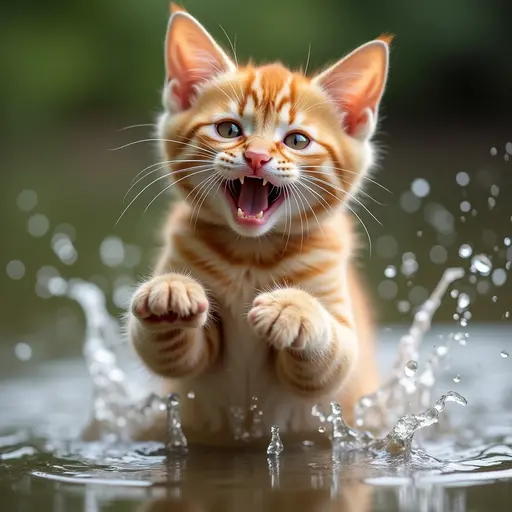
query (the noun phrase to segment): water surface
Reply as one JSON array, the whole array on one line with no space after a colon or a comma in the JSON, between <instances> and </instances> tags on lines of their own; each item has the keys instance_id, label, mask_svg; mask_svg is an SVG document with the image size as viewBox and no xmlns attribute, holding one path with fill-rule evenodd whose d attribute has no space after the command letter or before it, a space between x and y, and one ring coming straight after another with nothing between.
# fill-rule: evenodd
<instances>
[{"instance_id":1,"label":"water surface","mask_svg":"<svg viewBox=\"0 0 512 512\"><path fill-rule=\"evenodd\" d=\"M449 390L457 391L468 399L465 409L450 403L444 413L453 430L446 432L446 421L423 430L417 436L417 445L411 457L368 457L361 453L341 453L306 445L286 446L280 457L268 459L262 449L214 450L191 446L186 456L166 456L162 445L155 443L129 444L81 443L79 433L91 414L92 384L83 360L78 358L58 361L22 362L5 345L0 356L0 370L10 367L9 377L0 382L0 454L2 510L17 512L36 510L67 511L265 511L269 510L356 511L384 510L421 511L508 510L507 502L512 495L512 358L502 357L502 351L510 348L510 327L483 325L471 327L466 345L452 346L433 394L437 396ZM383 374L387 374L396 354L396 341L405 331L404 327L387 327L381 333L380 361ZM419 367L447 331L449 327L438 327L430 332L422 346Z\"/></svg>"}]
</instances>

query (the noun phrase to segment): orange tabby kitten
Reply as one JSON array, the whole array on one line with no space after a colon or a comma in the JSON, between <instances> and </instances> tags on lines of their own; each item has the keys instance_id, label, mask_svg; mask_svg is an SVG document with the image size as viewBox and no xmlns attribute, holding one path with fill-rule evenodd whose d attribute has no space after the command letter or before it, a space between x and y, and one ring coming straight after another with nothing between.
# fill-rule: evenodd
<instances>
[{"instance_id":1,"label":"orange tabby kitten","mask_svg":"<svg viewBox=\"0 0 512 512\"><path fill-rule=\"evenodd\" d=\"M182 401L183 424L190 440L226 443L232 439L230 428L232 407L241 407L249 417L252 398L257 396L265 430L277 423L285 437L311 435L318 429L318 420L310 415L313 404L327 405L332 398L341 402L349 419L356 398L377 388L377 381L368 305L356 277L352 260L354 237L348 210L375 159L371 142L388 71L388 38L381 38L365 44L312 79L276 63L260 66L235 64L198 22L181 8L173 7L164 50L167 78L163 95L165 110L158 123L162 153L169 166L169 176L183 201L174 207L163 234L165 246L151 279L140 286L133 296L127 327L132 344L149 370L166 379L167 389L184 394L193 389L196 399Z\"/></svg>"}]
</instances>

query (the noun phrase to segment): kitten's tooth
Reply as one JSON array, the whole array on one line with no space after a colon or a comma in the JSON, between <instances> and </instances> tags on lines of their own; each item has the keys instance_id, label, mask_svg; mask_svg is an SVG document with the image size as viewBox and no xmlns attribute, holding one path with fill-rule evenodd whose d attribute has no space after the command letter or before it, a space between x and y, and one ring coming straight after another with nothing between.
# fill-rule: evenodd
<instances>
[{"instance_id":1,"label":"kitten's tooth","mask_svg":"<svg viewBox=\"0 0 512 512\"><path fill-rule=\"evenodd\" d=\"M265 186L267 184L267 180L265 179L263 179L262 186Z\"/></svg>"},{"instance_id":2,"label":"kitten's tooth","mask_svg":"<svg viewBox=\"0 0 512 512\"><path fill-rule=\"evenodd\" d=\"M256 216L257 219L261 219L263 216L263 211L260 211Z\"/></svg>"},{"instance_id":3,"label":"kitten's tooth","mask_svg":"<svg viewBox=\"0 0 512 512\"><path fill-rule=\"evenodd\" d=\"M240 208L238 208L238 216L239 218L243 218L244 216L243 210Z\"/></svg>"},{"instance_id":4,"label":"kitten's tooth","mask_svg":"<svg viewBox=\"0 0 512 512\"><path fill-rule=\"evenodd\" d=\"M245 177L243 176L241 177L239 177L239 179L242 185L244 184L244 179Z\"/></svg>"}]
</instances>

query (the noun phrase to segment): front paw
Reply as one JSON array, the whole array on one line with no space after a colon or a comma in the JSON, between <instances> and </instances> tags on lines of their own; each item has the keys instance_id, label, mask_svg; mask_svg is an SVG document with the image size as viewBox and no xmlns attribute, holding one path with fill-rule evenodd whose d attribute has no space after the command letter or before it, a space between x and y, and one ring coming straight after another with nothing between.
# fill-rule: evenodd
<instances>
[{"instance_id":1,"label":"front paw","mask_svg":"<svg viewBox=\"0 0 512 512\"><path fill-rule=\"evenodd\" d=\"M132 314L147 327L157 329L175 327L201 327L206 323L209 305L205 291L202 286L188 276L170 273L158 276L143 284L137 289L132 299L131 308Z\"/></svg>"},{"instance_id":2,"label":"front paw","mask_svg":"<svg viewBox=\"0 0 512 512\"><path fill-rule=\"evenodd\" d=\"M261 294L253 301L253 305L248 314L248 321L258 337L265 340L278 350L287 348L300 349L310 348L327 343L328 321L327 314L319 302L307 293L296 289L289 288Z\"/></svg>"}]
</instances>

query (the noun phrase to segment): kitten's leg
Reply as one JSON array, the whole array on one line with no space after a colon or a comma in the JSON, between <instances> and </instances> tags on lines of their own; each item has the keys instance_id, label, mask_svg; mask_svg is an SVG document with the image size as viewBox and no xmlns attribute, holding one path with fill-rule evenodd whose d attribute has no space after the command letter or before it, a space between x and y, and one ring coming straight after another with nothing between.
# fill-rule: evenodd
<instances>
[{"instance_id":1,"label":"kitten's leg","mask_svg":"<svg viewBox=\"0 0 512 512\"><path fill-rule=\"evenodd\" d=\"M292 288L284 288L257 296L248 315L249 323L260 338L268 342L277 352L276 368L279 377L283 383L299 394L310 396L321 396L337 390L345 380L357 356L357 339L353 322L348 308L339 308L331 313L315 298L306 292Z\"/></svg>"},{"instance_id":2,"label":"kitten's leg","mask_svg":"<svg viewBox=\"0 0 512 512\"><path fill-rule=\"evenodd\" d=\"M205 369L216 359L219 349L219 337L218 326L213 323L207 323L209 304L205 291L202 286L188 276L172 273L157 276L140 286L136 291L132 299L128 324L129 337L142 360L154 373L168 378L193 377Z\"/></svg>"}]
</instances>

